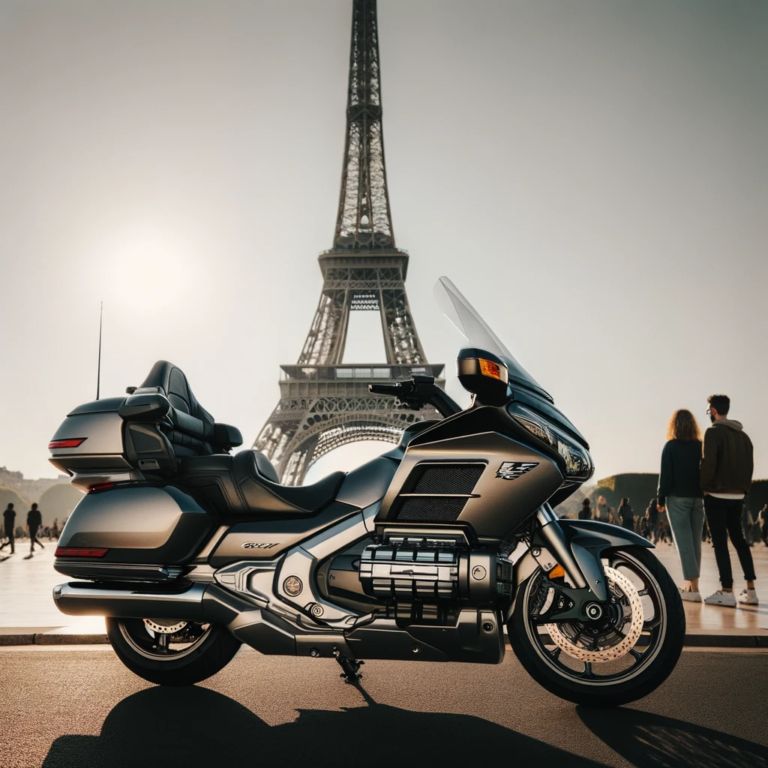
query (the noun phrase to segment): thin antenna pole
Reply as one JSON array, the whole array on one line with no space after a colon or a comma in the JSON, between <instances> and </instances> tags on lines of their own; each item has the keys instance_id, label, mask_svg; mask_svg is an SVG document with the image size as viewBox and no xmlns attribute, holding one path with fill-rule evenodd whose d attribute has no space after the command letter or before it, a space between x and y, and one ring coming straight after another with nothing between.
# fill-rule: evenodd
<instances>
[{"instance_id":1,"label":"thin antenna pole","mask_svg":"<svg viewBox=\"0 0 768 768\"><path fill-rule=\"evenodd\" d=\"M100 305L100 317L99 338L98 357L97 380L97 387L96 400L100 400L100 379L101 361L102 339L102 332L103 310L103 300Z\"/></svg>"}]
</instances>

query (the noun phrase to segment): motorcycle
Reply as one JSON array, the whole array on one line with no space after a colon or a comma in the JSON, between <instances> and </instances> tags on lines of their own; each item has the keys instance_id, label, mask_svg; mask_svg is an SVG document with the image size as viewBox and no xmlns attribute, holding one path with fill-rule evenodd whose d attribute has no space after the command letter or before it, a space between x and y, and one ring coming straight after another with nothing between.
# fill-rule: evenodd
<instances>
[{"instance_id":1,"label":"motorcycle","mask_svg":"<svg viewBox=\"0 0 768 768\"><path fill-rule=\"evenodd\" d=\"M73 409L50 442L51 461L86 493L67 521L56 550L55 569L76 580L54 587L54 602L65 615L105 615L109 641L120 660L137 675L156 684L178 686L201 682L226 666L244 642L261 653L335 659L346 682L357 683L363 659L499 664L505 655L505 628L514 653L532 678L558 697L584 705L620 705L648 695L670 675L682 651L686 622L678 590L644 537L605 522L559 518L554 509L591 477L594 471L587 441L446 277L434 289L441 308L467 340L457 359L459 381L472 395L472 405L463 411L430 377L418 374L395 384L370 384L370 392L416 410L430 406L442 416L408 425L396 447L349 473L335 472L310 486L282 486L270 461L256 449L230 453L243 442L238 429L215 421L196 400L181 369L158 361L141 387L127 389L127 396L98 400Z\"/></svg>"}]
</instances>

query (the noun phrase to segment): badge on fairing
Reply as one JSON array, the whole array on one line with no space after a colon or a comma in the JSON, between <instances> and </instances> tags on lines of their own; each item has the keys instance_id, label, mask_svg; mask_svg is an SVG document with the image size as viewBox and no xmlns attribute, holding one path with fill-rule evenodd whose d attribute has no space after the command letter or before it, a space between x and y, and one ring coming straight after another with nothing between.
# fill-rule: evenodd
<instances>
[{"instance_id":1,"label":"badge on fairing","mask_svg":"<svg viewBox=\"0 0 768 768\"><path fill-rule=\"evenodd\" d=\"M508 480L514 480L538 466L538 462L503 462L496 473L496 477Z\"/></svg>"}]
</instances>

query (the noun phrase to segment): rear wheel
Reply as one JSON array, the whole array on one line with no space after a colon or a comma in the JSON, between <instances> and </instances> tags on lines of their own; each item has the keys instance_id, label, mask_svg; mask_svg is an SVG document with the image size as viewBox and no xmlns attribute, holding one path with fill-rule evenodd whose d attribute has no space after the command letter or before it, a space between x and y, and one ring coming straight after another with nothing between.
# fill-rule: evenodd
<instances>
[{"instance_id":1,"label":"rear wheel","mask_svg":"<svg viewBox=\"0 0 768 768\"><path fill-rule=\"evenodd\" d=\"M616 706L644 697L664 682L674 668L682 650L685 632L685 615L677 588L666 570L652 553L645 548L634 547L605 553L603 560L610 591L610 604L598 619L544 624L536 621L536 615L545 612L557 593L541 570L537 571L520 588L509 627L510 642L519 660L531 676L545 688L561 698L587 706Z\"/></svg>"},{"instance_id":2,"label":"rear wheel","mask_svg":"<svg viewBox=\"0 0 768 768\"><path fill-rule=\"evenodd\" d=\"M207 624L166 619L121 619L108 617L106 621L108 637L113 648L120 659L132 672L150 682L171 686L188 686L211 677L226 666L240 647L240 642L221 625Z\"/></svg>"}]
</instances>

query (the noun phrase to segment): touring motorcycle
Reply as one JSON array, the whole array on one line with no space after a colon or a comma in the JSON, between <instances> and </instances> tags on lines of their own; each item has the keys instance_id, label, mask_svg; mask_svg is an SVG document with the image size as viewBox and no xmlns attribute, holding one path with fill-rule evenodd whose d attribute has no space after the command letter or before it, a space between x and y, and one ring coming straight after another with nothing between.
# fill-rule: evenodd
<instances>
[{"instance_id":1,"label":"touring motorcycle","mask_svg":"<svg viewBox=\"0 0 768 768\"><path fill-rule=\"evenodd\" d=\"M679 592L643 537L604 522L560 518L555 509L594 474L587 441L446 277L434 289L441 308L467 340L457 359L459 381L472 395L471 407L463 410L430 377L418 374L394 384L370 384L371 393L416 410L431 405L442 417L408 425L396 447L349 473L335 472L309 486L282 486L271 462L257 450L231 451L243 443L239 430L216 421L197 401L182 370L166 361L157 362L140 388L128 388L126 396L98 400L74 408L50 442L51 462L86 493L67 521L56 552L55 569L77 580L54 587L54 602L65 615L105 615L109 641L121 661L138 676L161 685L182 686L202 681L225 667L243 643L263 653L336 660L346 681L357 683L362 659L499 664L505 656L504 629L520 663L537 682L559 697L585 705L619 705L647 695L668 677L681 654L686 624Z\"/></svg>"}]
</instances>

